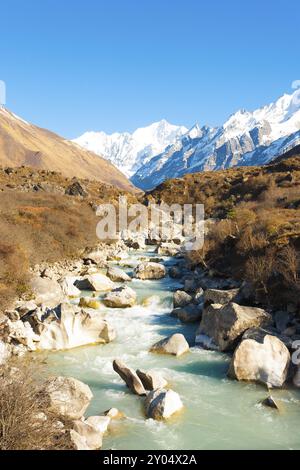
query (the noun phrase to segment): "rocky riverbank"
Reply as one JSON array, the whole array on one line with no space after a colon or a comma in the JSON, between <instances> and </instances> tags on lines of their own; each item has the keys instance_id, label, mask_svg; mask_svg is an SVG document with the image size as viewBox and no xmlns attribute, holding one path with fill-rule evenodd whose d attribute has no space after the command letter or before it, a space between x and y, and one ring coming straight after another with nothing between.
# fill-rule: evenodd
<instances>
[{"instance_id":1,"label":"rocky riverbank","mask_svg":"<svg viewBox=\"0 0 300 470\"><path fill-rule=\"evenodd\" d=\"M150 259L141 255L139 263L129 276L123 269L131 264L127 253L146 246L147 241L133 236L127 243L121 242L111 245L104 245L74 262L64 262L53 265L37 266L31 273L32 299L18 299L14 308L1 315L1 359L3 363L11 356L21 356L28 352L64 350L90 344L105 344L115 340L116 333L106 320L100 306L105 305L111 308L131 308L137 301L132 278L148 282L168 276L177 280L183 286L174 293L174 309L169 313L185 324L195 324L195 343L198 347L226 352L232 358L227 376L242 381L252 381L264 384L269 388L287 386L293 382L295 386L299 386L299 373L291 361L293 342L299 339L300 327L296 314L289 312L271 312L252 304L251 287L245 284L240 285L233 279L217 277L214 273L198 268L190 268L179 245L171 241L157 246L157 259ZM85 385L71 378L55 377L52 381L58 389L54 394L60 403L60 395L69 394L68 402L72 403L74 391L74 405L70 405L73 411L78 406L81 411L75 417L58 405L51 410L72 422L63 430L70 438L75 449L93 449L101 447L103 434L108 428L109 420L105 415L83 418L85 411L92 397ZM164 376L143 370L134 370L124 363L115 361L114 368L132 392L140 396L144 403L145 416L156 420L165 419L182 410L184 403L176 392L170 389ZM157 354L166 354L178 357L189 352L189 344L180 332L159 341L151 347L150 351ZM167 269L159 257L168 255L174 256L174 265ZM274 403L269 396L265 404ZM120 267L110 265L112 261Z\"/></svg>"}]
</instances>

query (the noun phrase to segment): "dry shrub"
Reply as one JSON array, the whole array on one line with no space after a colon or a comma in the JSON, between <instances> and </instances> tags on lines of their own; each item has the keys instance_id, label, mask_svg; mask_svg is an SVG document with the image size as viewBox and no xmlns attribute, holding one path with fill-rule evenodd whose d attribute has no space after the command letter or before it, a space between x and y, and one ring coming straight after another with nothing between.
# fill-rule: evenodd
<instances>
[{"instance_id":1,"label":"dry shrub","mask_svg":"<svg viewBox=\"0 0 300 470\"><path fill-rule=\"evenodd\" d=\"M274 250L269 250L269 252L265 254L258 256L250 256L246 263L246 279L252 283L255 287L262 288L265 294L268 294L268 284L270 279L274 272L276 265L276 255Z\"/></svg>"},{"instance_id":2,"label":"dry shrub","mask_svg":"<svg viewBox=\"0 0 300 470\"><path fill-rule=\"evenodd\" d=\"M277 268L278 272L282 275L286 283L291 289L295 289L299 291L300 287L300 258L299 254L296 250L292 245L287 245L289 246L284 247L278 257L277 262Z\"/></svg>"},{"instance_id":3,"label":"dry shrub","mask_svg":"<svg viewBox=\"0 0 300 470\"><path fill-rule=\"evenodd\" d=\"M57 418L47 413L47 419L39 419L39 414L44 413L47 406L45 392L45 387L41 372L41 366L33 365L24 360L19 359L17 364L11 363L0 368L0 450L48 450L68 448L67 442L62 433L56 428Z\"/></svg>"}]
</instances>

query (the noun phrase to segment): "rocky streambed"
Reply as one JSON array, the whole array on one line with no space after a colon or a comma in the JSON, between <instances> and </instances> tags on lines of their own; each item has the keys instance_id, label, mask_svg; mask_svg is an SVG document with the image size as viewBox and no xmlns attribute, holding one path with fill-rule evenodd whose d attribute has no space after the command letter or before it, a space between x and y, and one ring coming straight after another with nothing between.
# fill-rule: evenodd
<instances>
[{"instance_id":1,"label":"rocky streambed","mask_svg":"<svg viewBox=\"0 0 300 470\"><path fill-rule=\"evenodd\" d=\"M297 433L300 414L300 393L297 387L297 372L290 362L291 344L297 337L297 322L293 315L273 314L249 305L245 286L241 288L233 280L215 278L202 271L190 271L185 260L176 254L175 247L137 247L130 250L122 244L93 253L71 266L41 267L33 274L35 297L31 304L20 303L9 314L9 325L6 320L6 340L2 344L3 353L23 354L27 349L47 351L47 367L51 375L77 378L89 387L91 392L80 416L76 416L72 432L76 448L96 448L100 442L92 428L98 427L103 448L116 449L180 449L253 448L257 449L300 448L300 440ZM115 419L103 412L110 409ZM263 402L271 395L273 401L268 401L267 406Z\"/></svg>"}]
</instances>

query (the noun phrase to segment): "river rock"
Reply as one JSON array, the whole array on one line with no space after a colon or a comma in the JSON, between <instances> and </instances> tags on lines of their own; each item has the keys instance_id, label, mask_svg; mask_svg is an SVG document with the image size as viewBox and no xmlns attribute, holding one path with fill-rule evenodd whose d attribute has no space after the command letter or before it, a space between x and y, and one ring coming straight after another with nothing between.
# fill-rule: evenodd
<instances>
[{"instance_id":1,"label":"river rock","mask_svg":"<svg viewBox=\"0 0 300 470\"><path fill-rule=\"evenodd\" d=\"M116 419L116 420L124 418L124 414L116 408L112 408L106 411L105 411L104 415L110 417L112 419Z\"/></svg>"},{"instance_id":2,"label":"river rock","mask_svg":"<svg viewBox=\"0 0 300 470\"><path fill-rule=\"evenodd\" d=\"M113 308L124 308L131 307L135 304L137 296L134 290L127 286L123 286L113 290L104 297L103 301L106 306Z\"/></svg>"},{"instance_id":3,"label":"river rock","mask_svg":"<svg viewBox=\"0 0 300 470\"><path fill-rule=\"evenodd\" d=\"M15 306L19 314L20 318L24 317L27 314L36 310L38 306L37 305L33 300L26 301L20 300L16 302Z\"/></svg>"},{"instance_id":4,"label":"river rock","mask_svg":"<svg viewBox=\"0 0 300 470\"><path fill-rule=\"evenodd\" d=\"M202 316L202 306L200 305L191 304L184 307L174 309L172 313L172 316L176 316L182 323L194 323L200 321Z\"/></svg>"},{"instance_id":5,"label":"river rock","mask_svg":"<svg viewBox=\"0 0 300 470\"><path fill-rule=\"evenodd\" d=\"M132 280L130 276L121 269L116 267L110 267L107 271L107 276L114 282L129 282Z\"/></svg>"},{"instance_id":6,"label":"river rock","mask_svg":"<svg viewBox=\"0 0 300 470\"><path fill-rule=\"evenodd\" d=\"M181 269L177 266L171 266L169 270L169 276L174 279L180 279L183 275L183 273Z\"/></svg>"},{"instance_id":7,"label":"river rock","mask_svg":"<svg viewBox=\"0 0 300 470\"><path fill-rule=\"evenodd\" d=\"M47 322L47 318L42 317L38 325L40 333L40 338L37 347L40 350L60 350L73 348L84 345L100 343L104 344L115 339L115 331L97 312L91 313L70 304L62 304L54 311L47 312L51 317L51 321Z\"/></svg>"},{"instance_id":8,"label":"river rock","mask_svg":"<svg viewBox=\"0 0 300 470\"><path fill-rule=\"evenodd\" d=\"M263 402L261 402L264 406L279 410L280 408L275 399L270 395L265 399L261 401Z\"/></svg>"},{"instance_id":9,"label":"river rock","mask_svg":"<svg viewBox=\"0 0 300 470\"><path fill-rule=\"evenodd\" d=\"M169 354L174 355L178 357L185 353L189 351L189 346L183 334L174 334L173 335L162 340L157 343L151 347L150 352L153 352L163 354Z\"/></svg>"},{"instance_id":10,"label":"river rock","mask_svg":"<svg viewBox=\"0 0 300 470\"><path fill-rule=\"evenodd\" d=\"M151 391L159 388L163 388L167 386L167 381L158 373L154 371L151 371L145 372L138 369L136 372L146 390Z\"/></svg>"},{"instance_id":11,"label":"river rock","mask_svg":"<svg viewBox=\"0 0 300 470\"><path fill-rule=\"evenodd\" d=\"M178 244L172 243L163 243L158 247L157 252L158 254L162 256L166 256L170 257L175 256L177 255L179 251L179 247Z\"/></svg>"},{"instance_id":12,"label":"river rock","mask_svg":"<svg viewBox=\"0 0 300 470\"><path fill-rule=\"evenodd\" d=\"M72 429L73 430L68 430L64 435L64 440L67 444L67 445L70 450L87 451L92 450L88 447L87 443L86 438L77 433L76 431Z\"/></svg>"},{"instance_id":13,"label":"river rock","mask_svg":"<svg viewBox=\"0 0 300 470\"><path fill-rule=\"evenodd\" d=\"M81 291L73 284L75 283L77 278L73 276L65 276L65 277L61 279L58 281L65 296L69 297L73 297L75 298L81 296Z\"/></svg>"},{"instance_id":14,"label":"river rock","mask_svg":"<svg viewBox=\"0 0 300 470\"><path fill-rule=\"evenodd\" d=\"M6 362L9 358L11 354L10 345L6 343L0 339L0 366L6 363Z\"/></svg>"},{"instance_id":15,"label":"river rock","mask_svg":"<svg viewBox=\"0 0 300 470\"><path fill-rule=\"evenodd\" d=\"M65 296L60 285L57 281L46 278L38 277L40 276L36 276L31 279L30 285L33 296L33 300L38 306L42 304L49 307L54 307L63 301Z\"/></svg>"},{"instance_id":16,"label":"river rock","mask_svg":"<svg viewBox=\"0 0 300 470\"><path fill-rule=\"evenodd\" d=\"M96 300L95 298L83 297L80 300L79 305L80 307L93 309L96 310L100 309L101 308L101 304L100 301Z\"/></svg>"},{"instance_id":17,"label":"river rock","mask_svg":"<svg viewBox=\"0 0 300 470\"><path fill-rule=\"evenodd\" d=\"M239 380L254 381L265 384L270 387L280 387L284 384L286 380L290 362L290 353L284 344L276 337L267 334L260 337L256 336L256 339L243 339L235 351L231 363L228 374L232 378Z\"/></svg>"},{"instance_id":18,"label":"river rock","mask_svg":"<svg viewBox=\"0 0 300 470\"><path fill-rule=\"evenodd\" d=\"M20 320L16 321L7 320L7 330L9 342L14 341L12 342L20 344L25 346L28 351L34 351L37 349L37 345L40 339L38 335L34 332L31 326L28 322L24 322Z\"/></svg>"},{"instance_id":19,"label":"river rock","mask_svg":"<svg viewBox=\"0 0 300 470\"><path fill-rule=\"evenodd\" d=\"M211 289L207 289L204 294L204 300L205 304L221 304L223 305L234 301L235 297L239 294L239 289L224 290Z\"/></svg>"},{"instance_id":20,"label":"river rock","mask_svg":"<svg viewBox=\"0 0 300 470\"><path fill-rule=\"evenodd\" d=\"M150 280L154 279L157 280L162 278L166 276L166 269L164 265L157 263L149 262L145 262L140 264L135 268L135 269L134 273L136 278L143 280Z\"/></svg>"},{"instance_id":21,"label":"river rock","mask_svg":"<svg viewBox=\"0 0 300 470\"><path fill-rule=\"evenodd\" d=\"M94 426L86 421L79 420L75 420L73 423L73 427L74 431L78 433L82 438L84 438L89 449L93 450L97 450L101 448L102 446L102 441L103 433L100 431Z\"/></svg>"},{"instance_id":22,"label":"river rock","mask_svg":"<svg viewBox=\"0 0 300 470\"><path fill-rule=\"evenodd\" d=\"M184 307L191 303L193 299L191 295L190 295L184 291L179 290L175 292L173 297L174 307Z\"/></svg>"},{"instance_id":23,"label":"river rock","mask_svg":"<svg viewBox=\"0 0 300 470\"><path fill-rule=\"evenodd\" d=\"M271 315L264 310L259 308L241 306L235 303L230 303L225 305L217 304L213 304L204 309L200 326L196 334L196 340L197 344L201 344L201 338L205 337L205 336L210 338L212 343L221 351L227 351L233 349L237 341L246 330L253 327L258 327L270 323L272 319Z\"/></svg>"},{"instance_id":24,"label":"river rock","mask_svg":"<svg viewBox=\"0 0 300 470\"><path fill-rule=\"evenodd\" d=\"M158 389L149 393L145 400L145 412L147 417L153 419L157 420L161 420L170 418L173 414L180 411L183 407L183 405L179 395L175 392L171 390L162 389Z\"/></svg>"},{"instance_id":25,"label":"river rock","mask_svg":"<svg viewBox=\"0 0 300 470\"><path fill-rule=\"evenodd\" d=\"M113 368L118 375L124 380L128 388L134 393L138 395L146 395L146 391L140 379L134 370L130 368L120 360L114 360L113 363Z\"/></svg>"},{"instance_id":26,"label":"river rock","mask_svg":"<svg viewBox=\"0 0 300 470\"><path fill-rule=\"evenodd\" d=\"M84 421L88 424L92 426L99 432L103 435L107 432L111 421L111 417L108 415L104 416L91 416L89 417Z\"/></svg>"},{"instance_id":27,"label":"river rock","mask_svg":"<svg viewBox=\"0 0 300 470\"><path fill-rule=\"evenodd\" d=\"M93 251L91 252L85 256L84 256L83 260L85 263L86 264L91 263L100 267L105 266L107 258L107 254L103 251Z\"/></svg>"},{"instance_id":28,"label":"river rock","mask_svg":"<svg viewBox=\"0 0 300 470\"><path fill-rule=\"evenodd\" d=\"M113 289L114 288L114 284L106 275L99 273L95 273L97 274L91 274L82 279L75 282L76 287L77 287L81 290L85 290L98 291L100 292L105 291L109 291Z\"/></svg>"},{"instance_id":29,"label":"river rock","mask_svg":"<svg viewBox=\"0 0 300 470\"><path fill-rule=\"evenodd\" d=\"M89 386L74 378L59 376L57 377L51 378L47 381L45 389L46 396L48 403L48 409L59 417L71 420L80 420L88 407L93 396Z\"/></svg>"}]
</instances>

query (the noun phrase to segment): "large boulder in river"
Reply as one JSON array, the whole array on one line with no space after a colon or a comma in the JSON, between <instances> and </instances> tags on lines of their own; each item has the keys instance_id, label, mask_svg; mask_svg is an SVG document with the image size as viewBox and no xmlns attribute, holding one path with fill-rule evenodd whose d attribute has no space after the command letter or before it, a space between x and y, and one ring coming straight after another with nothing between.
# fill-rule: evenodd
<instances>
[{"instance_id":1,"label":"large boulder in river","mask_svg":"<svg viewBox=\"0 0 300 470\"><path fill-rule=\"evenodd\" d=\"M110 267L107 271L107 276L114 282L129 282L132 280L130 276L123 271L122 269L115 267Z\"/></svg>"},{"instance_id":2,"label":"large boulder in river","mask_svg":"<svg viewBox=\"0 0 300 470\"><path fill-rule=\"evenodd\" d=\"M62 289L60 285L57 281L46 278L38 277L40 276L36 276L31 279L30 285L34 300L37 305L41 305L42 304L48 307L54 307L64 300L65 296Z\"/></svg>"},{"instance_id":3,"label":"large boulder in river","mask_svg":"<svg viewBox=\"0 0 300 470\"><path fill-rule=\"evenodd\" d=\"M73 284L75 283L77 278L73 276L66 276L58 281L65 296L68 297L78 297L81 295L81 291Z\"/></svg>"},{"instance_id":4,"label":"large boulder in river","mask_svg":"<svg viewBox=\"0 0 300 470\"><path fill-rule=\"evenodd\" d=\"M271 315L264 310L259 308L241 306L235 303L230 303L226 305L213 304L204 309L200 326L196 334L196 343L204 346L208 343L207 336L214 348L222 351L226 351L234 349L237 341L247 329L269 324L272 320Z\"/></svg>"},{"instance_id":5,"label":"large boulder in river","mask_svg":"<svg viewBox=\"0 0 300 470\"><path fill-rule=\"evenodd\" d=\"M145 262L140 264L135 268L135 269L134 273L136 278L143 280L154 279L160 279L166 276L166 269L164 265L157 263L149 262Z\"/></svg>"},{"instance_id":6,"label":"large boulder in river","mask_svg":"<svg viewBox=\"0 0 300 470\"><path fill-rule=\"evenodd\" d=\"M75 420L73 423L73 427L74 431L80 435L85 441L89 449L93 450L97 450L101 448L102 446L102 441L103 433L93 425L90 423L86 421L80 420Z\"/></svg>"},{"instance_id":7,"label":"large boulder in river","mask_svg":"<svg viewBox=\"0 0 300 470\"><path fill-rule=\"evenodd\" d=\"M47 381L45 391L48 404L48 409L56 415L70 420L80 420L88 407L93 396L89 386L74 378L70 377L64 377L61 376L52 378Z\"/></svg>"},{"instance_id":8,"label":"large boulder in river","mask_svg":"<svg viewBox=\"0 0 300 470\"><path fill-rule=\"evenodd\" d=\"M113 308L124 308L131 307L135 304L137 296L134 290L127 286L123 286L113 290L104 297L103 301L106 306Z\"/></svg>"},{"instance_id":9,"label":"large boulder in river","mask_svg":"<svg viewBox=\"0 0 300 470\"><path fill-rule=\"evenodd\" d=\"M171 315L176 317L183 323L194 323L200 321L202 316L202 306L200 305L191 304L184 307L179 308L175 308L172 312Z\"/></svg>"},{"instance_id":10,"label":"large boulder in river","mask_svg":"<svg viewBox=\"0 0 300 470\"><path fill-rule=\"evenodd\" d=\"M120 360L114 360L113 363L113 368L115 371L124 381L129 389L134 393L138 395L146 395L146 391L140 379L134 370L130 368L124 363Z\"/></svg>"},{"instance_id":11,"label":"large boulder in river","mask_svg":"<svg viewBox=\"0 0 300 470\"><path fill-rule=\"evenodd\" d=\"M253 381L265 384L270 387L280 387L286 382L290 361L290 353L284 344L277 337L265 334L262 329L260 334L257 329L251 338L243 339L235 351L231 363L228 374L232 378L245 381Z\"/></svg>"},{"instance_id":12,"label":"large boulder in river","mask_svg":"<svg viewBox=\"0 0 300 470\"><path fill-rule=\"evenodd\" d=\"M157 420L161 420L170 418L173 414L178 412L183 409L183 405L179 395L175 392L171 390L162 389L158 389L149 393L145 400L145 413L147 417L153 419Z\"/></svg>"},{"instance_id":13,"label":"large boulder in river","mask_svg":"<svg viewBox=\"0 0 300 470\"><path fill-rule=\"evenodd\" d=\"M68 304L62 304L54 310L49 311L45 314L39 313L33 314L33 318L30 320L36 331L40 334L39 343L37 343L37 349L42 350L61 350L73 348L90 344L102 343L103 344L111 341L116 337L115 332L111 326L96 312L88 312L75 306Z\"/></svg>"},{"instance_id":14,"label":"large boulder in river","mask_svg":"<svg viewBox=\"0 0 300 470\"><path fill-rule=\"evenodd\" d=\"M174 307L184 307L192 302L193 299L191 295L190 295L184 291L179 290L175 292L173 296Z\"/></svg>"},{"instance_id":15,"label":"large boulder in river","mask_svg":"<svg viewBox=\"0 0 300 470\"><path fill-rule=\"evenodd\" d=\"M159 388L163 388L167 386L167 381L158 373L154 371L151 371L145 372L141 370L137 370L136 372L142 383L145 389L149 391L155 390Z\"/></svg>"},{"instance_id":16,"label":"large boulder in river","mask_svg":"<svg viewBox=\"0 0 300 470\"><path fill-rule=\"evenodd\" d=\"M189 351L189 346L183 334L174 334L173 335L162 340L157 343L151 347L150 352L153 352L163 354L169 354L174 355L178 357L185 353Z\"/></svg>"},{"instance_id":17,"label":"large boulder in river","mask_svg":"<svg viewBox=\"0 0 300 470\"><path fill-rule=\"evenodd\" d=\"M87 276L82 279L80 279L75 282L75 286L79 288L77 289L83 290L100 291L98 292L105 291L109 291L113 289L114 288L114 284L106 275L99 273L94 273L96 274L91 274Z\"/></svg>"},{"instance_id":18,"label":"large boulder in river","mask_svg":"<svg viewBox=\"0 0 300 470\"><path fill-rule=\"evenodd\" d=\"M239 289L223 290L211 289L207 289L204 294L204 300L205 304L221 304L223 305L234 301L239 292Z\"/></svg>"}]
</instances>

